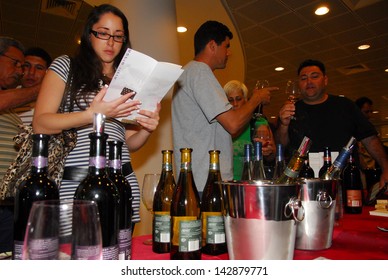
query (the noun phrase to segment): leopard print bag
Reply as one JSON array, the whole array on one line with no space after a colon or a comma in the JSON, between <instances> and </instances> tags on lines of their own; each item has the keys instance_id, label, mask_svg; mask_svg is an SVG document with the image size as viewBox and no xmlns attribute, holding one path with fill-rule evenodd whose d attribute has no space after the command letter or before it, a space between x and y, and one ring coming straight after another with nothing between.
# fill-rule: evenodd
<instances>
[{"instance_id":1,"label":"leopard print bag","mask_svg":"<svg viewBox=\"0 0 388 280\"><path fill-rule=\"evenodd\" d=\"M7 170L0 185L0 200L8 200L14 198L18 187L30 174L33 141L32 136L33 132L32 125L20 125L21 132L13 138L16 145L20 148L16 157ZM65 159L76 145L77 139L77 133L75 129L71 129L69 130L65 130L58 134L51 136L49 140L48 155L48 174L56 183L59 188L63 175ZM69 92L70 82L67 82L63 99L58 112L64 112ZM72 112L74 104L74 101L70 93L70 104L68 112ZM69 77L71 76L69 71Z\"/></svg>"}]
</instances>

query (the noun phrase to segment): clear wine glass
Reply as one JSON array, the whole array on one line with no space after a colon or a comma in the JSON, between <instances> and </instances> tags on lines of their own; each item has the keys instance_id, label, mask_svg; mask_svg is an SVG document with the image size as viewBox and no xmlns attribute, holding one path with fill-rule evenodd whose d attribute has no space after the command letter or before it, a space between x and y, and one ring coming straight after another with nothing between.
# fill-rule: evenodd
<instances>
[{"instance_id":1,"label":"clear wine glass","mask_svg":"<svg viewBox=\"0 0 388 280\"><path fill-rule=\"evenodd\" d=\"M39 260L68 260L72 259L79 260L102 260L102 237L98 210L97 204L92 201L70 200L47 200L34 202L32 206L27 225L23 248L22 259Z\"/></svg>"},{"instance_id":2,"label":"clear wine glass","mask_svg":"<svg viewBox=\"0 0 388 280\"><path fill-rule=\"evenodd\" d=\"M267 80L257 80L256 85L255 83L255 88L260 89L267 87L269 87L269 81ZM254 113L254 117L256 118L260 118L262 116L261 111L262 113L262 104L260 103L256 109Z\"/></svg>"},{"instance_id":3,"label":"clear wine glass","mask_svg":"<svg viewBox=\"0 0 388 280\"><path fill-rule=\"evenodd\" d=\"M294 103L300 99L301 97L301 95L297 82L290 80L288 80L286 84L286 88L285 92L288 96L288 100Z\"/></svg>"},{"instance_id":4,"label":"clear wine glass","mask_svg":"<svg viewBox=\"0 0 388 280\"><path fill-rule=\"evenodd\" d=\"M160 174L156 173L152 173L154 174L146 174L144 175L142 191L141 195L143 204L149 213L153 214L153 201L156 189L159 182L160 176ZM142 242L146 245L151 245L152 243L152 239L148 239Z\"/></svg>"},{"instance_id":5,"label":"clear wine glass","mask_svg":"<svg viewBox=\"0 0 388 280\"><path fill-rule=\"evenodd\" d=\"M256 128L255 131L253 139L255 142L258 141L262 143L262 147L267 147L270 142L272 138L272 136L269 125L267 124L262 124Z\"/></svg>"},{"instance_id":6,"label":"clear wine glass","mask_svg":"<svg viewBox=\"0 0 388 280\"><path fill-rule=\"evenodd\" d=\"M293 104L298 101L301 97L301 94L299 88L298 83L292 80L288 80L286 84L286 88L285 93L287 94L288 98L288 100L292 102ZM293 116L290 118L294 120L296 119L295 116Z\"/></svg>"}]
</instances>

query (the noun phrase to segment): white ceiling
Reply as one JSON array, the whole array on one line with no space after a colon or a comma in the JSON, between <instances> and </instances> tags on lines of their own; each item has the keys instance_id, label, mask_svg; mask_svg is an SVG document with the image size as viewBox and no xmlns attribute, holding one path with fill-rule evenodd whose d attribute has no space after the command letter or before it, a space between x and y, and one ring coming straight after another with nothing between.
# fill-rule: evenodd
<instances>
[{"instance_id":1,"label":"white ceiling","mask_svg":"<svg viewBox=\"0 0 388 280\"><path fill-rule=\"evenodd\" d=\"M388 67L388 0L326 0L331 9L330 13L319 18L313 13L318 4L323 1L312 0L208 0L200 1L203 13L210 14L208 19L216 19L219 10L212 8L215 3L224 5L234 23L241 40L246 68L245 73L245 83L251 88L257 79L268 79L271 85L280 87L279 93L274 95L270 105L265 108L266 116L277 115L279 108L286 98L283 94L286 80L296 77L296 69L301 61L307 58L321 59L326 65L329 78L329 91L335 94L342 94L353 100L362 96L369 96L374 102L374 108L381 113L374 115L372 121L377 125L388 124L388 73L383 71ZM26 47L39 45L47 50L54 57L64 53L72 54L76 47L76 39L92 6L82 1L67 1L77 3L61 9L53 7L45 10L46 5L54 4L55 0L0 0L0 34L18 38ZM371 44L371 48L364 51L357 50L357 45L365 43ZM188 24L197 29L199 25L194 14ZM188 0L179 0L178 18L185 6L181 4ZM273 71L276 66L284 66L286 71L280 72ZM59 12L63 16L56 16Z\"/></svg>"}]
</instances>

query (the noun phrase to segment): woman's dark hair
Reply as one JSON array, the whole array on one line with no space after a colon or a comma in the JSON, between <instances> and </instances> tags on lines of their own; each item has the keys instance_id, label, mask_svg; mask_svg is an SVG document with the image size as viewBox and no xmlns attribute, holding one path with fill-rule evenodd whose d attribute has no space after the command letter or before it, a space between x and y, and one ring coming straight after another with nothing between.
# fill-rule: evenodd
<instances>
[{"instance_id":1,"label":"woman's dark hair","mask_svg":"<svg viewBox=\"0 0 388 280\"><path fill-rule=\"evenodd\" d=\"M221 45L222 42L225 41L226 37L229 37L229 39L233 39L233 35L228 27L221 23L216 21L208 21L203 23L196 32L194 38L194 42L195 56L199 54L211 40L215 41L217 45Z\"/></svg>"},{"instance_id":2,"label":"woman's dark hair","mask_svg":"<svg viewBox=\"0 0 388 280\"><path fill-rule=\"evenodd\" d=\"M75 101L78 106L82 108L80 105L82 100L87 104L88 97L100 89L100 82L103 74L102 71L102 64L95 52L91 44L90 37L91 33L90 32L94 24L100 20L101 16L107 13L111 13L121 18L126 39L126 40L122 45L120 52L114 61L114 68L117 68L125 52L130 45L129 37L128 22L126 16L117 8L108 4L103 4L96 7L92 10L87 19L81 37L81 43L71 63L72 71L72 81L70 91L73 95L76 95Z\"/></svg>"}]
</instances>

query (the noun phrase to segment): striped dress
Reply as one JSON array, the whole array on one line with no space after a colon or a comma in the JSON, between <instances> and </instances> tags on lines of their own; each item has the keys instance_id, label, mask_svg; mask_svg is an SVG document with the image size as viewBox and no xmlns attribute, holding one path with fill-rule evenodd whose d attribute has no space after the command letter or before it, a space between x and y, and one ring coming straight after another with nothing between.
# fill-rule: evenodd
<instances>
[{"instance_id":1,"label":"striped dress","mask_svg":"<svg viewBox=\"0 0 388 280\"><path fill-rule=\"evenodd\" d=\"M89 133L93 132L93 124L77 128L77 145L71 152L65 162L65 166L70 167L89 167L89 152L90 144ZM122 123L112 118L107 118L105 126L105 131L109 136L108 141L118 140L124 142L122 150L122 163L124 164L131 161L129 150L125 142L125 128ZM140 208L140 190L137 178L134 172L133 172L125 177L131 186L133 199L132 200L133 213L132 222L136 223L140 221L140 216L139 212ZM68 56L64 55L55 59L49 68L59 75L63 81L67 81L69 70L70 60ZM72 199L80 182L78 181L62 180L60 188L60 199ZM73 111L82 111L75 103ZM107 144L107 156L109 153L109 147ZM68 105L70 100L70 98L68 98Z\"/></svg>"}]
</instances>

